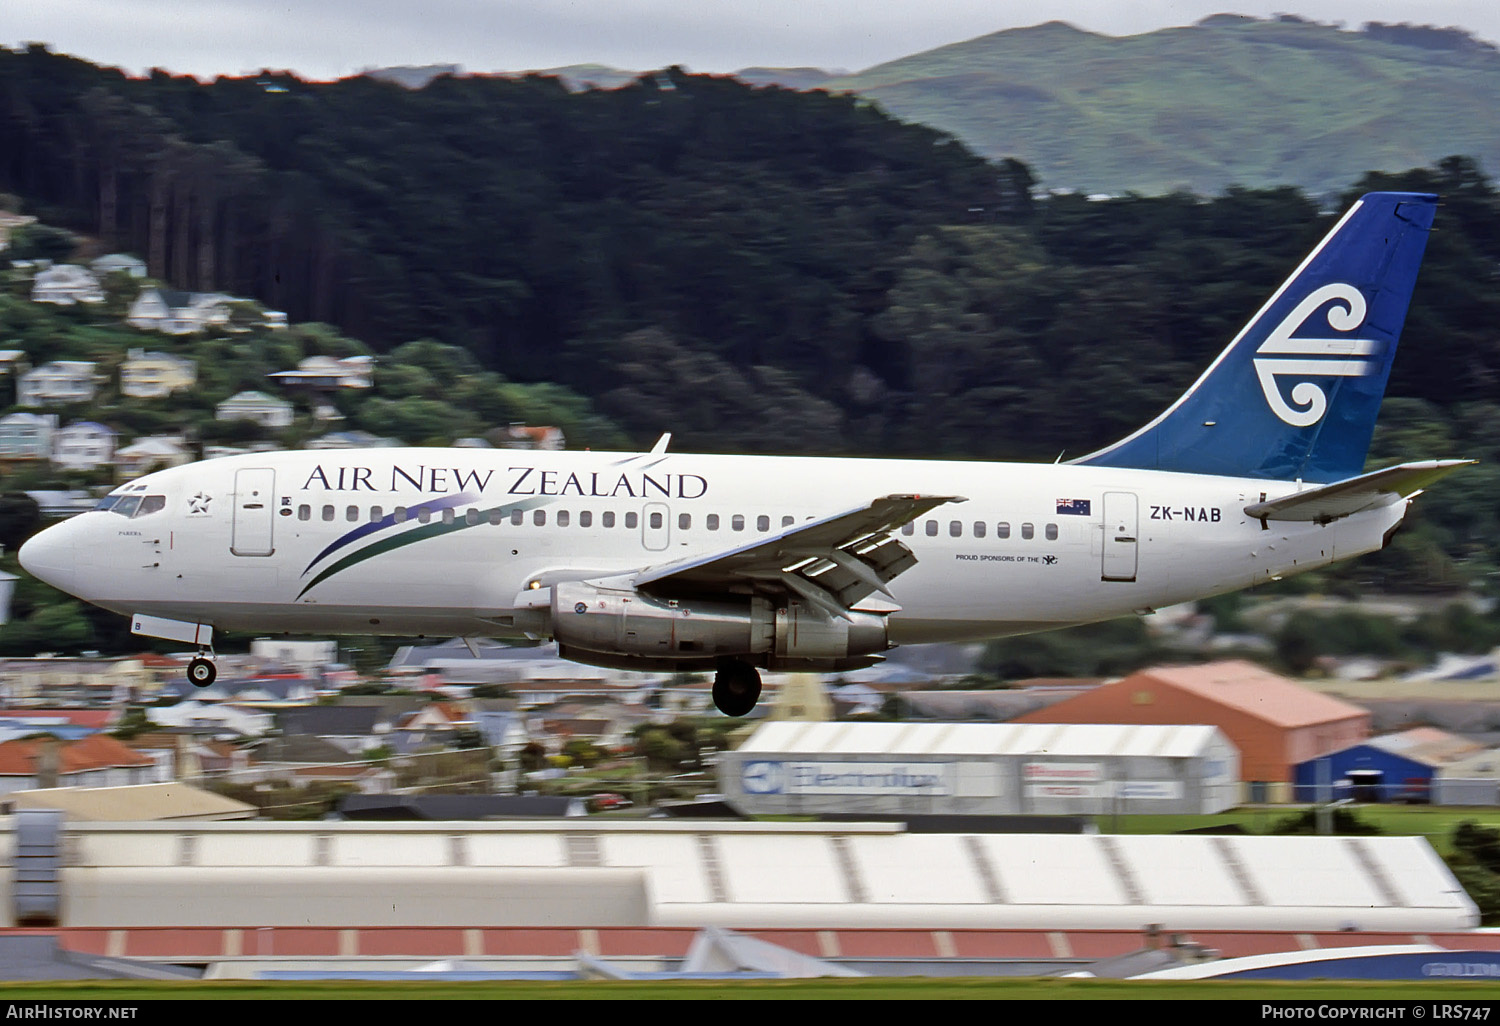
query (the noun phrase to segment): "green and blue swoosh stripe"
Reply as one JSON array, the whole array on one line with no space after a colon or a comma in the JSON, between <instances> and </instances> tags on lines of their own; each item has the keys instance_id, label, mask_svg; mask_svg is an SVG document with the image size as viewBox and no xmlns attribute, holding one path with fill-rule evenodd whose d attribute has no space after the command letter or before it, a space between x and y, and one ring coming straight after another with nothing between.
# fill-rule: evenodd
<instances>
[{"instance_id":1,"label":"green and blue swoosh stripe","mask_svg":"<svg viewBox=\"0 0 1500 1026\"><path fill-rule=\"evenodd\" d=\"M455 518L452 523L437 522L419 525L403 532L385 536L336 560L322 569L302 588L297 597L301 598L314 587L334 575L377 556L429 539L473 527L488 526L490 517L498 511L503 519L518 510L528 510L555 501L550 497L537 497L482 510L479 524L469 524L466 518ZM303 572L304 577L318 564L342 548L398 525L394 513L375 522L369 523L346 533L331 543L314 558ZM407 507L402 524L412 524L416 515L423 511L438 511L474 501L479 497L467 492Z\"/></svg>"}]
</instances>

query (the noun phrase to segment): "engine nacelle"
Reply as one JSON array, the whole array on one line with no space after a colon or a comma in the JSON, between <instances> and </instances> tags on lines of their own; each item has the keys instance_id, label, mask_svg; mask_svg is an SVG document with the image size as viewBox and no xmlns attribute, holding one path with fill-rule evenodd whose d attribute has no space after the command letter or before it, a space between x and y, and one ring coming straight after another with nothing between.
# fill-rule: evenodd
<instances>
[{"instance_id":1,"label":"engine nacelle","mask_svg":"<svg viewBox=\"0 0 1500 1026\"><path fill-rule=\"evenodd\" d=\"M744 657L773 669L780 662L801 667L820 660L837 661L884 651L889 647L884 615L853 612L851 620L828 616L798 599L775 604L757 595L710 600L666 599L634 591L602 588L585 582L558 582L552 586L551 619L553 636L565 648L654 660L690 661L723 656Z\"/></svg>"}]
</instances>

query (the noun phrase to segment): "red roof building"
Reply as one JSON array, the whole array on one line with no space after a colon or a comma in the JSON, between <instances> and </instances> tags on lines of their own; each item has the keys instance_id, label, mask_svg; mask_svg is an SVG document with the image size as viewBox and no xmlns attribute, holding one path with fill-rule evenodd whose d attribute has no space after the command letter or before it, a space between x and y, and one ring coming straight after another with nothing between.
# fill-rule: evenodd
<instances>
[{"instance_id":1,"label":"red roof building","mask_svg":"<svg viewBox=\"0 0 1500 1026\"><path fill-rule=\"evenodd\" d=\"M1014 722L1037 723L1148 724L1204 724L1218 727L1240 750L1242 776L1249 786L1249 801L1288 801L1296 764L1357 744L1370 736L1370 712L1307 688L1246 661L1227 661L1192 667L1150 668L1069 699L1017 717Z\"/></svg>"},{"instance_id":2,"label":"red roof building","mask_svg":"<svg viewBox=\"0 0 1500 1026\"><path fill-rule=\"evenodd\" d=\"M105 734L94 734L76 741L66 742L48 738L26 738L0 743L0 794L46 787L98 787L165 782L171 779L169 764L144 754Z\"/></svg>"}]
</instances>

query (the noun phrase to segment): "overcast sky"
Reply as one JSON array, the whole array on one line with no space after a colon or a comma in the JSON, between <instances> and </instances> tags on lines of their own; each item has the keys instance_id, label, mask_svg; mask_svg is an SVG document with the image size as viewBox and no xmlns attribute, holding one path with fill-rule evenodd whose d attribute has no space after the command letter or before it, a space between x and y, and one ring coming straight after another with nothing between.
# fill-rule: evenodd
<instances>
[{"instance_id":1,"label":"overcast sky","mask_svg":"<svg viewBox=\"0 0 1500 1026\"><path fill-rule=\"evenodd\" d=\"M536 69L591 62L640 71L678 63L701 72L726 72L749 66L809 66L854 71L912 53L1004 29L1059 19L1092 31L1122 36L1193 22L1211 13L1230 11L1264 17L1283 10L1354 28L1370 20L1462 27L1491 42L1500 41L1500 5L1491 0L1290 0L1274 3L1227 0L1046 0L1030 3L1005 0L0 0L0 45L46 42L55 50L136 72L156 66L205 78L250 73L266 68L290 69L307 78L336 78L378 65L456 63L473 72Z\"/></svg>"}]
</instances>

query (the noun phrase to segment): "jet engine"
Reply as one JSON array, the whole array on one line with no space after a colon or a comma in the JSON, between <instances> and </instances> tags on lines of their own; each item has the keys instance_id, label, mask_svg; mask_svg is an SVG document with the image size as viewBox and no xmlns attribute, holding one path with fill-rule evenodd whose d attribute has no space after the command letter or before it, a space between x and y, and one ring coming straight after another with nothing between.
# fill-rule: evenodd
<instances>
[{"instance_id":1,"label":"jet engine","mask_svg":"<svg viewBox=\"0 0 1500 1026\"><path fill-rule=\"evenodd\" d=\"M693 669L710 667L718 657L739 657L771 669L839 669L870 664L872 655L889 649L886 618L880 614L851 611L849 620L829 615L798 599L773 600L752 595L705 599L672 599L571 580L552 585L551 612L552 632L566 657L601 665L642 668Z\"/></svg>"}]
</instances>

